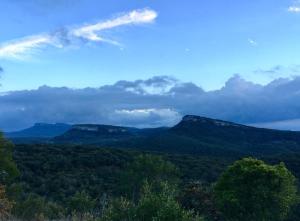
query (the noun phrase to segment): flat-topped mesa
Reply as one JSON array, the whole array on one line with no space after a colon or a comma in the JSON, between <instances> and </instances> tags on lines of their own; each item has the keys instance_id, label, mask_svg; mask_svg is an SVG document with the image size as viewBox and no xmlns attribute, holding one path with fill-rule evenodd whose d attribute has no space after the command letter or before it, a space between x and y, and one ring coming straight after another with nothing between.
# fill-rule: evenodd
<instances>
[{"instance_id":1,"label":"flat-topped mesa","mask_svg":"<svg viewBox=\"0 0 300 221\"><path fill-rule=\"evenodd\" d=\"M85 143L95 143L108 142L108 140L114 141L124 139L130 138L135 136L134 131L130 130L132 129L130 128L118 126L107 125L93 124L77 124L72 126L72 128L63 134L52 139L56 142L62 142Z\"/></svg>"},{"instance_id":2,"label":"flat-topped mesa","mask_svg":"<svg viewBox=\"0 0 300 221\"><path fill-rule=\"evenodd\" d=\"M220 120L208 118L199 116L191 115L185 115L180 123L208 123L213 124L217 126L224 126L222 127L231 126L238 127L245 126L236 123Z\"/></svg>"}]
</instances>

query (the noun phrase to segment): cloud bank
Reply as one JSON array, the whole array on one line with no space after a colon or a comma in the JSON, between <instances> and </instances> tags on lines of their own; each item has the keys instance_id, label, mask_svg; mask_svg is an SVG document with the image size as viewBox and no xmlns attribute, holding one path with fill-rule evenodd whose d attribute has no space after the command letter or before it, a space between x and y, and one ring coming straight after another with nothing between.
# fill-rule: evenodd
<instances>
[{"instance_id":1,"label":"cloud bank","mask_svg":"<svg viewBox=\"0 0 300 221\"><path fill-rule=\"evenodd\" d=\"M299 129L300 109L300 76L292 79L282 78L277 79L266 85L261 85L250 82L237 75L228 80L222 89L211 91L205 91L198 86L190 82L182 82L167 76L158 76L146 80L128 81L120 81L112 85L107 85L96 88L73 89L65 87L53 87L43 86L35 90L14 91L0 95L0 128L7 131L28 127L37 122L53 123L57 122L72 123L89 123L110 124L141 127L171 126L178 122L183 115L192 114L221 119L247 124L253 124L276 128L284 125L286 129ZM262 125L265 121L270 123ZM277 122L286 122L280 124Z\"/></svg>"},{"instance_id":2,"label":"cloud bank","mask_svg":"<svg viewBox=\"0 0 300 221\"><path fill-rule=\"evenodd\" d=\"M103 21L93 24L88 24L66 28L61 29L54 32L44 33L36 35L29 36L19 39L14 40L0 44L0 58L11 59L20 59L18 60L26 59L44 48L51 46L57 48L62 48L70 44L76 44L88 41L97 42L103 42L112 44L119 45L119 43L110 39L105 38L101 35L101 31L115 28L120 26L144 24L153 22L156 18L157 14L154 10L148 9L142 9L138 10L135 10L121 15L115 18L109 20Z\"/></svg>"}]
</instances>

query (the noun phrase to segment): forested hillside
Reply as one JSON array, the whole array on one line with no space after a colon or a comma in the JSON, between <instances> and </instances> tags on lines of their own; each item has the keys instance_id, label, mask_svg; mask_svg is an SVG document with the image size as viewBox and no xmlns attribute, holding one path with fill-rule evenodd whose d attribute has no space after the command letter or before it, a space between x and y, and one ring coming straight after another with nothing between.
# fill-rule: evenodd
<instances>
[{"instance_id":1,"label":"forested hillside","mask_svg":"<svg viewBox=\"0 0 300 221\"><path fill-rule=\"evenodd\" d=\"M17 180L18 186L22 189L23 197L39 196L48 201L57 203L59 205L67 205L71 198L77 194L83 192L92 199L113 198L121 196L127 192L128 184L136 183L130 175L126 175L124 180L124 172L127 171L128 165L132 164L141 154L149 154L161 157L166 161L172 163L178 170L176 173L180 181L178 184L182 195L181 202L189 208L195 209L195 207L209 219L216 220L222 220L216 209L216 205L211 204L213 201L211 189L213 184L217 181L226 168L240 158L227 156L219 157L159 152L148 152L127 149L109 148L102 148L89 146L71 145L16 145L14 153L14 158L21 174ZM262 160L271 164L277 164L283 161L288 168L298 179L300 176L300 154L287 154L269 157L261 157ZM208 200L209 205L193 204L195 199L200 200ZM148 171L146 163L144 170ZM154 160L153 165L158 164ZM218 218L211 218L216 215Z\"/></svg>"},{"instance_id":2,"label":"forested hillside","mask_svg":"<svg viewBox=\"0 0 300 221\"><path fill-rule=\"evenodd\" d=\"M299 208L296 194L298 186L296 180L300 178L300 151L299 132L281 131L255 128L229 122L194 116L186 116L180 123L171 128L142 129L104 125L76 125L61 136L44 141L37 139L26 144L16 143L12 152L13 145L6 140L2 139L7 148L9 164L3 161L2 165L8 165L15 170L11 179L2 181L6 195L5 202L8 206L5 210L24 220L43 220L70 217L78 217L82 220L133 221L148 220L143 218L148 212L150 217L167 216L157 220L168 221L172 216L181 218L170 220L187 221L226 221L235 216L237 221L245 217L247 221L258 220L266 221L262 217L285 217L277 220L297 220L299 216ZM256 209L254 200L248 206L241 195L249 199L248 192L259 191L256 195L259 202L267 183L273 182L271 177L276 177L274 186L269 190L271 195L262 201L271 204L268 214L257 213L257 217L252 215ZM238 191L238 195L232 196L247 208L244 215L238 216L240 208L230 203L230 198L222 195L227 191ZM230 172L236 162L240 162L235 170L250 167L252 172L244 177L240 173ZM261 182L261 189L251 189L252 185L247 187L249 180L254 183ZM285 201L286 206L281 205L281 200L289 195L292 200ZM147 210L158 204L156 211ZM132 219L123 219L122 216L132 216ZM276 179L283 179L278 187ZM279 214L274 213L277 203ZM169 206L175 209L167 212ZM266 202L274 198L275 202ZM239 179L246 179L241 184ZM267 206L262 202L261 208ZM14 206L9 200L16 202ZM229 186L226 182L233 182ZM123 213L118 211L122 207ZM227 204L233 207L227 208Z\"/></svg>"}]
</instances>

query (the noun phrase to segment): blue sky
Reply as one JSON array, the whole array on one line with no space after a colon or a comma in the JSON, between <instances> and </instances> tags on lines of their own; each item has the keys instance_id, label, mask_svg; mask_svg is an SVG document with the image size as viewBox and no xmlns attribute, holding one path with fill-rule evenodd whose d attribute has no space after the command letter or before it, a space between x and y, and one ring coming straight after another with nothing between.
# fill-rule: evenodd
<instances>
[{"instance_id":1,"label":"blue sky","mask_svg":"<svg viewBox=\"0 0 300 221\"><path fill-rule=\"evenodd\" d=\"M0 66L4 69L1 84L0 91L5 91L37 88L42 85L57 86L65 86L73 88L96 87L107 84L111 84L119 80L127 80L146 79L156 75L168 75L173 76L183 81L191 81L208 90L220 88L232 76L237 73L249 80L260 83L266 83L277 77L287 77L298 74L300 50L299 38L300 34L300 2L289 0L256 0L250 1L228 0L191 0L187 1L171 0L158 1L128 0L117 1L81 0L60 0L56 1L46 0L1 0L0 5L1 10L0 17ZM140 12L151 11L157 15L148 21L136 24L122 25L97 32L100 37L113 42L95 41L87 39L73 39L65 45L42 44L35 48L31 48L16 57L8 56L8 52L3 49L9 45L16 44L33 36L61 33L67 33L74 29L117 19L135 10ZM284 71L273 73L273 69L280 66Z\"/></svg>"},{"instance_id":2,"label":"blue sky","mask_svg":"<svg viewBox=\"0 0 300 221\"><path fill-rule=\"evenodd\" d=\"M300 130L300 60L300 0L190 0L186 1L172 0L153 1L139 0L111 0L107 1L91 0L0 0L0 28L0 128L9 131L28 127L37 122L56 123L95 123L142 127L172 126L187 114L193 114L270 128Z\"/></svg>"}]
</instances>

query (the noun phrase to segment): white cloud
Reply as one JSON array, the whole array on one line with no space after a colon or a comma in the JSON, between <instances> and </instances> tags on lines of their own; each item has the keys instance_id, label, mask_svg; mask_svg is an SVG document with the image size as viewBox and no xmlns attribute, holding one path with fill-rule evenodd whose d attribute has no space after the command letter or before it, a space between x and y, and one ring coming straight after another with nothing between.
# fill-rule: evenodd
<instances>
[{"instance_id":1,"label":"white cloud","mask_svg":"<svg viewBox=\"0 0 300 221\"><path fill-rule=\"evenodd\" d=\"M115 111L112 115L111 119L113 119L117 122L122 122L129 126L142 127L151 127L168 126L172 126L177 123L179 122L182 117L181 114L174 110L169 108L148 108L144 109L133 109L129 110L127 109L115 110Z\"/></svg>"},{"instance_id":2,"label":"white cloud","mask_svg":"<svg viewBox=\"0 0 300 221\"><path fill-rule=\"evenodd\" d=\"M170 109L160 109L151 108L147 109L136 109L130 110L124 109L120 110L116 110L115 113L129 116L136 117L143 117L141 118L147 117L152 114L156 114L162 116L167 116L171 114L172 115L177 114L177 112Z\"/></svg>"},{"instance_id":3,"label":"white cloud","mask_svg":"<svg viewBox=\"0 0 300 221\"><path fill-rule=\"evenodd\" d=\"M16 40L0 45L0 58L9 58L22 59L31 54L35 51L44 46L48 44L53 44L54 46L53 40L50 35L44 34L46 35L39 35L27 37L22 39Z\"/></svg>"},{"instance_id":4,"label":"white cloud","mask_svg":"<svg viewBox=\"0 0 300 221\"><path fill-rule=\"evenodd\" d=\"M108 20L103 22L99 22L95 24L87 25L72 30L72 34L77 37L81 37L92 41L108 41L97 34L100 31L126 25L135 24L149 23L154 21L158 14L154 11L149 9L143 9L141 10L135 10L114 19ZM108 39L109 43L116 43L109 40Z\"/></svg>"},{"instance_id":5,"label":"white cloud","mask_svg":"<svg viewBox=\"0 0 300 221\"><path fill-rule=\"evenodd\" d=\"M115 45L120 45L119 43L110 39L106 39L100 35L101 31L114 28L121 26L128 25L134 25L153 22L157 16L157 14L155 11L148 9L142 9L140 10L134 10L128 13L122 15L116 18L94 24L90 24L81 26L75 28L65 29L58 31L54 33L40 34L18 39L0 44L0 58L13 59L25 59L29 57L36 52L45 47L49 46L53 46L58 48L62 48L68 44L76 42L76 38L83 39L90 41L103 42Z\"/></svg>"},{"instance_id":6,"label":"white cloud","mask_svg":"<svg viewBox=\"0 0 300 221\"><path fill-rule=\"evenodd\" d=\"M256 41L250 38L249 37L248 42L253 46L257 46L258 44Z\"/></svg>"},{"instance_id":7,"label":"white cloud","mask_svg":"<svg viewBox=\"0 0 300 221\"><path fill-rule=\"evenodd\" d=\"M298 6L290 6L288 9L289 12L296 13L300 13L300 7Z\"/></svg>"}]
</instances>

